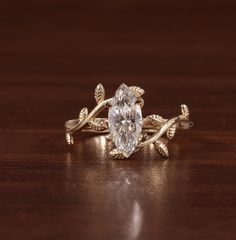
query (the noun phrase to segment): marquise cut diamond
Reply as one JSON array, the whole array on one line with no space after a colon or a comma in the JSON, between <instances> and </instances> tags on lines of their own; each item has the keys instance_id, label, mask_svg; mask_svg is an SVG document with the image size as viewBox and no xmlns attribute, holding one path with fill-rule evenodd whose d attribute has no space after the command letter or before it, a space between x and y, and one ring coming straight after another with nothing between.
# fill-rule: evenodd
<instances>
[{"instance_id":1,"label":"marquise cut diamond","mask_svg":"<svg viewBox=\"0 0 236 240\"><path fill-rule=\"evenodd\" d=\"M110 131L112 135L113 141L119 151L120 150L124 155L124 156L128 157L132 154L136 147L138 143L140 135L142 131L142 114L140 106L141 105L135 104L137 100L135 96L129 87L124 84L122 84L118 89L112 101L112 106L109 110L108 117L108 122Z\"/></svg>"}]
</instances>

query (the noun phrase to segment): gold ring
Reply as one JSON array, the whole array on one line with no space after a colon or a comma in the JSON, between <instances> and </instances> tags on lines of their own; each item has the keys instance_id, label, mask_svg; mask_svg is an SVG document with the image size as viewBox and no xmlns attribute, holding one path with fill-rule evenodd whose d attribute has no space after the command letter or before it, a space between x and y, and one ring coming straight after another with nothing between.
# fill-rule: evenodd
<instances>
[{"instance_id":1,"label":"gold ring","mask_svg":"<svg viewBox=\"0 0 236 240\"><path fill-rule=\"evenodd\" d=\"M142 97L145 91L141 88L136 86L131 86L129 87L123 84L118 88L113 98L105 99L105 90L102 84L98 84L94 94L97 104L93 110L89 112L87 107L82 109L77 119L68 120L65 124L66 132L66 140L69 145L74 144L73 133L79 130L86 132L102 133L106 134L107 141L112 141L116 147L110 153L111 156L116 159L121 159L128 158L133 153L137 151L141 148L150 144L154 144L157 150L162 156L167 157L169 156L169 152L166 143L174 137L177 129L188 129L193 126L193 123L189 121L189 109L185 104L181 105L181 114L170 119L166 119L157 114L153 114L143 118L142 115L142 109L144 105L144 101ZM106 108L109 108L108 113L108 118L97 118L98 114Z\"/></svg>"}]
</instances>

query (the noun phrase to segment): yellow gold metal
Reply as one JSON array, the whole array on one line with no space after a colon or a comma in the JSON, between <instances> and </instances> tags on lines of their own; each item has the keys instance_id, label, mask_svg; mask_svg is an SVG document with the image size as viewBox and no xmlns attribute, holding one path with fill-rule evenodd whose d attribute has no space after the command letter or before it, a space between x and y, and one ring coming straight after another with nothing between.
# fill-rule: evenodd
<instances>
[{"instance_id":1,"label":"yellow gold metal","mask_svg":"<svg viewBox=\"0 0 236 240\"><path fill-rule=\"evenodd\" d=\"M193 123L189 121L189 116L190 116L188 107L184 103L181 107L181 114L178 116L170 119L166 119L158 115L154 114L150 115L143 119L142 129L142 133L139 139L139 143L136 148L136 151L143 147L152 144L154 144L159 154L165 157L169 156L168 148L163 140L163 136L166 136L167 140L172 140L175 134L178 129L187 129L193 126ZM108 118L97 118L98 114L106 108L109 108L112 104L112 98L105 100L105 90L101 83L95 88L94 96L97 103L96 107L90 112L89 112L87 108L83 108L80 113L77 119L68 120L65 124L66 132L65 136L68 144L70 145L74 144L73 135L78 130L85 132L90 132L104 134L106 133L106 137L107 141L112 141L112 136L110 133L108 125ZM137 99L136 103L143 107L144 101L141 96L144 94L144 90L136 86L129 87ZM121 152L117 149L113 149L110 154L113 158L118 159L122 159L127 157Z\"/></svg>"}]
</instances>

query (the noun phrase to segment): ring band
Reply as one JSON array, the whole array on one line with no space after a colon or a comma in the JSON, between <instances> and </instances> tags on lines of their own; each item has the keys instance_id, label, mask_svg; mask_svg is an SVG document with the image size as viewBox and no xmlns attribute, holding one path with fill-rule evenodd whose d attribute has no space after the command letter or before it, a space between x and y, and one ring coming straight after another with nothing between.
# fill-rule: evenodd
<instances>
[{"instance_id":1,"label":"ring band","mask_svg":"<svg viewBox=\"0 0 236 240\"><path fill-rule=\"evenodd\" d=\"M176 117L169 119L165 119L159 115L153 114L143 118L141 109L144 107L144 101L142 97L144 91L141 87L133 86L129 87L123 84L118 88L114 97L113 98L105 99L105 90L102 84L98 84L95 90L94 96L97 103L96 107L89 113L87 108L82 109L77 119L68 120L65 124L66 132L66 140L69 145L74 144L73 133L79 130L85 132L102 133L107 134L105 138L109 141L113 141L116 147L110 153L111 156L116 159L121 159L128 158L133 153L145 146L152 144L154 144L157 150L162 156L167 157L170 155L166 144L166 139L171 140L174 136L177 129L188 129L193 126L193 123L189 121L189 109L185 104L181 105L181 114ZM106 108L109 108L108 118L97 118L98 114ZM165 134L166 138L163 137Z\"/></svg>"}]
</instances>

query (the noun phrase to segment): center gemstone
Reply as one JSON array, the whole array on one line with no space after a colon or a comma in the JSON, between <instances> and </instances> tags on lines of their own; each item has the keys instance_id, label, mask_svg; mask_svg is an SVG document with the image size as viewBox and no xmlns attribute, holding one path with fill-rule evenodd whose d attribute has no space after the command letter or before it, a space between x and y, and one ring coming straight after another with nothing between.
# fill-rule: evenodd
<instances>
[{"instance_id":1,"label":"center gemstone","mask_svg":"<svg viewBox=\"0 0 236 240\"><path fill-rule=\"evenodd\" d=\"M111 135L112 135L113 141L117 148L119 150L123 153L125 157L129 157L135 149L138 143L140 135L142 131L142 114L141 110L140 105L136 104L137 99L130 88L123 83L117 90L115 95L112 100L112 107L109 108L108 118L108 122Z\"/></svg>"}]
</instances>

